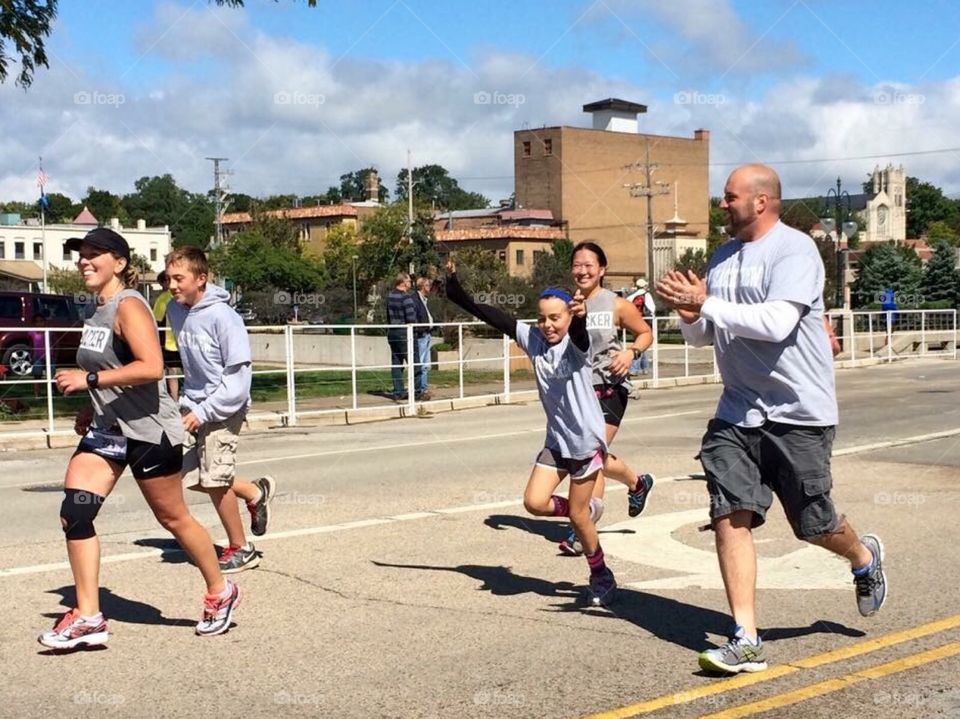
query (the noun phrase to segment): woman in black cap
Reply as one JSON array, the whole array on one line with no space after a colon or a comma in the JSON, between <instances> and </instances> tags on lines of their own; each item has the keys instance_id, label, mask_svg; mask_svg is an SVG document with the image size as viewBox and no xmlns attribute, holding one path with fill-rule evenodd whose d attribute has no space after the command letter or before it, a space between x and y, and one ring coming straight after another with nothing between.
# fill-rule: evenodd
<instances>
[{"instance_id":1,"label":"woman in black cap","mask_svg":"<svg viewBox=\"0 0 960 719\"><path fill-rule=\"evenodd\" d=\"M96 228L83 237L67 240L65 248L79 252L78 267L88 290L94 294L97 302L89 307L76 360L80 369L60 369L55 376L58 388L65 394L88 390L93 405L78 414L75 430L83 437L66 470L65 494L60 513L76 590L77 606L66 612L38 641L49 648L63 649L104 644L108 638L107 624L99 608L100 545L93 522L122 472L128 465L156 519L172 534L202 572L206 587L203 616L196 628L197 635L215 635L226 631L241 595L237 586L221 576L213 543L206 529L190 514L183 497L181 481L183 430L180 415L164 384L162 355L153 315L143 296L135 288L137 276L130 263L130 248L123 237L107 228Z\"/></svg>"}]
</instances>

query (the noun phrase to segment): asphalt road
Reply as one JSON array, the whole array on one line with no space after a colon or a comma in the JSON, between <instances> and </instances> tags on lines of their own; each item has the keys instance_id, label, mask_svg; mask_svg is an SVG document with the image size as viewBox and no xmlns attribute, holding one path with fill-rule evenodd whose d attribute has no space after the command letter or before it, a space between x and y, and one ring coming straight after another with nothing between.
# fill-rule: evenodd
<instances>
[{"instance_id":1,"label":"asphalt road","mask_svg":"<svg viewBox=\"0 0 960 719\"><path fill-rule=\"evenodd\" d=\"M857 613L849 572L843 562L795 540L778 508L757 535L760 554L759 608L771 669L731 681L701 674L695 653L721 639L730 625L709 532L697 531L706 518L706 492L693 457L720 390L712 385L651 391L631 406L614 450L634 466L660 477L644 516L628 519L624 491L611 488L601 526L604 549L623 589L613 610L586 610L577 602L587 578L586 561L558 556L559 524L526 516L519 501L530 466L543 438L539 404L494 407L362 425L279 430L245 436L239 456L246 477L270 473L279 480L270 533L256 542L264 554L261 568L237 575L246 596L229 634L203 640L192 635L203 593L198 574L153 520L131 477L123 478L96 523L103 542L102 603L112 634L108 649L53 656L34 641L72 599L58 515L67 451L17 452L0 459L0 591L5 621L0 624L0 716L29 717L382 717L754 716L781 717L960 717L960 615L952 603L960 568L958 516L960 512L960 373L955 362L931 360L839 372L841 419L833 465L836 503L859 530L877 532L886 545L890 598L880 615L866 620ZM215 527L214 515L204 496L188 497L199 519Z\"/></svg>"}]
</instances>

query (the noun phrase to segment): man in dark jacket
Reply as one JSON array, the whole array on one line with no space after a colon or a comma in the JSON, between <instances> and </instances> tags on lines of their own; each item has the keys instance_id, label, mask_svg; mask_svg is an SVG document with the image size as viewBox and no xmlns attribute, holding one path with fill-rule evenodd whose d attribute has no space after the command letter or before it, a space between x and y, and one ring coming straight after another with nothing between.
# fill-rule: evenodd
<instances>
[{"instance_id":1,"label":"man in dark jacket","mask_svg":"<svg viewBox=\"0 0 960 719\"><path fill-rule=\"evenodd\" d=\"M393 398L398 401L406 398L406 392L404 388L404 375L403 366L407 359L408 353L407 337L405 325L416 323L416 310L415 299L410 292L412 285L410 275L405 272L400 272L396 276L393 290L388 293L387 300L387 317L389 325L397 325L388 329L388 340L391 352L391 374L393 386Z\"/></svg>"}]
</instances>

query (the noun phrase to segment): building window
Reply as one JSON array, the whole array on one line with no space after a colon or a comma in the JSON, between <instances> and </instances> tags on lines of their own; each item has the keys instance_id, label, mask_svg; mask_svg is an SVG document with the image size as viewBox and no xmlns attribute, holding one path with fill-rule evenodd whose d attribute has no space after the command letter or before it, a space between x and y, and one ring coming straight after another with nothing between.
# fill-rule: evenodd
<instances>
[{"instance_id":1,"label":"building window","mask_svg":"<svg viewBox=\"0 0 960 719\"><path fill-rule=\"evenodd\" d=\"M1 241L0 242L0 260L5 259L5 242Z\"/></svg>"},{"instance_id":2,"label":"building window","mask_svg":"<svg viewBox=\"0 0 960 719\"><path fill-rule=\"evenodd\" d=\"M15 243L15 259L21 260L25 259L25 242L19 241Z\"/></svg>"},{"instance_id":3,"label":"building window","mask_svg":"<svg viewBox=\"0 0 960 719\"><path fill-rule=\"evenodd\" d=\"M531 141L524 141L522 144L522 153L523 157L531 157Z\"/></svg>"},{"instance_id":4,"label":"building window","mask_svg":"<svg viewBox=\"0 0 960 719\"><path fill-rule=\"evenodd\" d=\"M523 266L525 262L524 251L525 250L519 249L516 252L516 264L519 266Z\"/></svg>"},{"instance_id":5,"label":"building window","mask_svg":"<svg viewBox=\"0 0 960 719\"><path fill-rule=\"evenodd\" d=\"M42 243L35 242L33 245L33 259L37 261L43 261L43 251Z\"/></svg>"},{"instance_id":6,"label":"building window","mask_svg":"<svg viewBox=\"0 0 960 719\"><path fill-rule=\"evenodd\" d=\"M552 139L544 139L544 155L552 155Z\"/></svg>"},{"instance_id":7,"label":"building window","mask_svg":"<svg viewBox=\"0 0 960 719\"><path fill-rule=\"evenodd\" d=\"M157 260L157 250L155 247L151 247L150 250L150 261L152 262L156 262Z\"/></svg>"},{"instance_id":8,"label":"building window","mask_svg":"<svg viewBox=\"0 0 960 719\"><path fill-rule=\"evenodd\" d=\"M505 250L502 250L498 251L498 257L500 261L505 262L507 258L507 254Z\"/></svg>"}]
</instances>

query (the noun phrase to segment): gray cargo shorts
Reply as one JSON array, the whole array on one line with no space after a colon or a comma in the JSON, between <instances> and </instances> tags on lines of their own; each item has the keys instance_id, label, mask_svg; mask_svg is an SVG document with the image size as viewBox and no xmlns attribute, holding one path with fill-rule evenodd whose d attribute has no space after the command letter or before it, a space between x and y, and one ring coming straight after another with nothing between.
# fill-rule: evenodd
<instances>
[{"instance_id":1,"label":"gray cargo shorts","mask_svg":"<svg viewBox=\"0 0 960 719\"><path fill-rule=\"evenodd\" d=\"M802 426L771 422L755 428L744 428L719 419L710 422L703 438L700 457L706 476L711 503L710 516L712 521L742 509L753 512L753 528L761 525L776 493L795 535L801 539L808 539L839 530L840 522L830 495L832 480L830 463L835 430L833 426Z\"/></svg>"}]
</instances>

